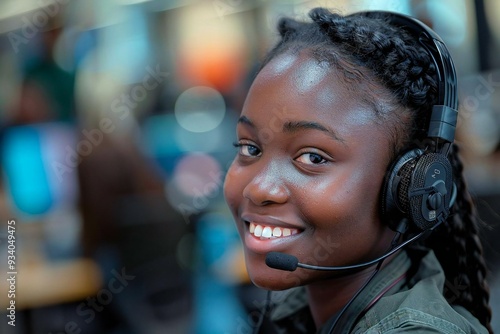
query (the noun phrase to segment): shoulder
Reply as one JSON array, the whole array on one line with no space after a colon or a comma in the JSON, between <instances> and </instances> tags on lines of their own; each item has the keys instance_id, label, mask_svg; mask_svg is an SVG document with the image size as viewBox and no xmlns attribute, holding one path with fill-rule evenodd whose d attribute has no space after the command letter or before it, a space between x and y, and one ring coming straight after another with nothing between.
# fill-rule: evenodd
<instances>
[{"instance_id":1,"label":"shoulder","mask_svg":"<svg viewBox=\"0 0 500 334\"><path fill-rule=\"evenodd\" d=\"M460 315L455 316L432 314L416 308L404 307L396 310L379 321L372 326L367 327L360 324L354 329L353 333L384 333L388 334L403 333L432 333L455 334L471 334L488 333L484 327L477 323L470 322L465 318L459 319Z\"/></svg>"},{"instance_id":2,"label":"shoulder","mask_svg":"<svg viewBox=\"0 0 500 334\"><path fill-rule=\"evenodd\" d=\"M354 333L458 333L463 334L488 333L478 320L463 307L450 304L443 295L444 290L452 288L450 283L445 280L443 271L433 253L429 252L420 260L420 266L409 282L390 294L384 296L371 308L365 313L355 327Z\"/></svg>"}]
</instances>

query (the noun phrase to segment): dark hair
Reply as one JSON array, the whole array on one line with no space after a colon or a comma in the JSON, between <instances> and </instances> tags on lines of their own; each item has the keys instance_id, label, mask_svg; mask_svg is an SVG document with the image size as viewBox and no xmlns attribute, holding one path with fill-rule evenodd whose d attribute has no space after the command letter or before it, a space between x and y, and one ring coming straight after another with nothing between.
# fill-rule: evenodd
<instances>
[{"instance_id":1,"label":"dark hair","mask_svg":"<svg viewBox=\"0 0 500 334\"><path fill-rule=\"evenodd\" d=\"M422 141L426 137L425 130L428 121L429 111L437 99L437 83L435 66L427 52L411 37L402 30L391 25L381 17L368 18L361 14L343 16L321 8L317 8L308 13L313 22L301 22L288 18L283 18L279 21L278 28L281 39L263 61L261 69L276 56L287 52L296 53L303 51L307 52L319 62L327 62L330 66L334 66L347 82L354 82L363 89L364 102L370 104L378 116L391 124L394 156ZM452 210L453 214L430 235L423 243L433 249L444 270L447 281L458 288L453 291L445 291L445 296L449 302L465 307L492 333L490 324L491 312L489 305L489 292L486 280L486 267L478 234L479 222L472 199L468 192L463 175L463 165L458 154L458 146L454 143L449 154L457 187L457 198Z\"/></svg>"}]
</instances>

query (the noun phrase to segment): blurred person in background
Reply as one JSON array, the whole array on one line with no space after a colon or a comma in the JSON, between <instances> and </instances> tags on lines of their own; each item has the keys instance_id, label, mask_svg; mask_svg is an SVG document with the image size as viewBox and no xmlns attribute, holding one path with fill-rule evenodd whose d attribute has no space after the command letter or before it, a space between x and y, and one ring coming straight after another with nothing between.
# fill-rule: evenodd
<instances>
[{"instance_id":1,"label":"blurred person in background","mask_svg":"<svg viewBox=\"0 0 500 334\"><path fill-rule=\"evenodd\" d=\"M44 30L40 32L41 48L41 52L27 68L23 76L22 81L18 105L14 108L11 118L8 123L12 125L17 125L55 121L74 122L75 118L74 92L75 78L74 74L63 69L54 61L54 51L56 43L62 32L61 17L57 16L51 18Z\"/></svg>"}]
</instances>

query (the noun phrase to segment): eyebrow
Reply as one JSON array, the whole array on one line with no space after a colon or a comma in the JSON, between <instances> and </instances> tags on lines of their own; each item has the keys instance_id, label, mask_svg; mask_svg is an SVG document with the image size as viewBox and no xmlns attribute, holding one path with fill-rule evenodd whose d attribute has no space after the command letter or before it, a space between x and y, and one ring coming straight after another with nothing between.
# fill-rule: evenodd
<instances>
[{"instance_id":1,"label":"eyebrow","mask_svg":"<svg viewBox=\"0 0 500 334\"><path fill-rule=\"evenodd\" d=\"M237 123L247 124L248 125L252 127L253 128L255 128L255 126L253 122L248 118L246 116L242 116L239 118Z\"/></svg>"},{"instance_id":2,"label":"eyebrow","mask_svg":"<svg viewBox=\"0 0 500 334\"><path fill-rule=\"evenodd\" d=\"M283 131L285 132L292 133L296 132L300 130L308 129L312 129L319 130L328 134L332 138L337 141L341 142L342 144L346 145L345 140L341 137L333 130L319 123L310 121L293 121L295 122L290 121L283 125Z\"/></svg>"},{"instance_id":3,"label":"eyebrow","mask_svg":"<svg viewBox=\"0 0 500 334\"><path fill-rule=\"evenodd\" d=\"M341 137L333 130L319 123L310 121L289 121L283 125L283 132L288 133L294 133L298 131L303 130L312 129L321 131L326 133L333 139L340 142L346 146L345 140ZM246 124L255 129L255 125L247 116L242 116L238 119L238 123Z\"/></svg>"}]
</instances>

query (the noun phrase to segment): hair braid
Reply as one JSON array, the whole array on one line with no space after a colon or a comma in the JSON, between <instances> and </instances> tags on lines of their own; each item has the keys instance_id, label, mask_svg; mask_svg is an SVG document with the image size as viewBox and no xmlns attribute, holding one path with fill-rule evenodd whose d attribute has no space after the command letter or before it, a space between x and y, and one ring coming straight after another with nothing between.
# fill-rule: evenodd
<instances>
[{"instance_id":1,"label":"hair braid","mask_svg":"<svg viewBox=\"0 0 500 334\"><path fill-rule=\"evenodd\" d=\"M433 249L444 270L449 285L445 290L445 296L450 303L461 305L467 309L492 333L490 324L491 316L491 309L489 305L489 289L486 279L487 269L483 255L482 245L478 235L479 221L474 203L468 191L463 175L463 165L458 154L458 145L453 145L449 157L452 165L457 192L457 198L452 210L453 214L448 219L446 223L441 226L424 242ZM443 240L450 240L444 243Z\"/></svg>"},{"instance_id":2,"label":"hair braid","mask_svg":"<svg viewBox=\"0 0 500 334\"><path fill-rule=\"evenodd\" d=\"M328 36L332 42L343 48L346 53L372 70L385 86L391 89L399 100L404 106L420 110L426 110L433 104L428 101L433 101L437 95L437 86L433 78L436 70L428 54L414 39L382 19L368 19L361 14L355 14L347 17L332 13L321 7L310 11L310 16L324 34Z\"/></svg>"}]
</instances>

